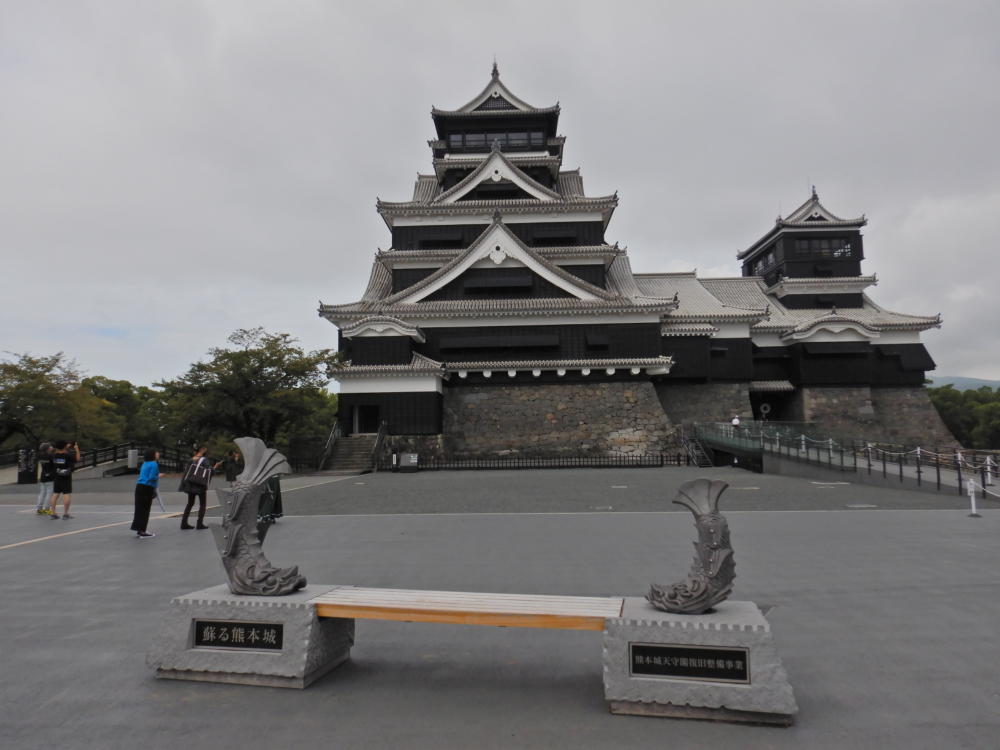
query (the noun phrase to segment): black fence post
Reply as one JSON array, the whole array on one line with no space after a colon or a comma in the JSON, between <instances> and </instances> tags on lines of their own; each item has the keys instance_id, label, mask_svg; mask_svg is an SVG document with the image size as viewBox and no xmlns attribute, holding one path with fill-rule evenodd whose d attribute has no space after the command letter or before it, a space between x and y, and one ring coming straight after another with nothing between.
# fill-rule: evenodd
<instances>
[{"instance_id":1,"label":"black fence post","mask_svg":"<svg viewBox=\"0 0 1000 750\"><path fill-rule=\"evenodd\" d=\"M958 485L958 494L961 495L963 494L962 489L962 478L961 463L958 459L956 454L955 460L957 473Z\"/></svg>"},{"instance_id":2,"label":"black fence post","mask_svg":"<svg viewBox=\"0 0 1000 750\"><path fill-rule=\"evenodd\" d=\"M882 449L882 463L883 479L887 479L886 462L886 452Z\"/></svg>"},{"instance_id":3,"label":"black fence post","mask_svg":"<svg viewBox=\"0 0 1000 750\"><path fill-rule=\"evenodd\" d=\"M940 462L940 458L939 454L936 454L935 459L936 481L936 487L937 491L941 491L941 483Z\"/></svg>"},{"instance_id":4,"label":"black fence post","mask_svg":"<svg viewBox=\"0 0 1000 750\"><path fill-rule=\"evenodd\" d=\"M985 500L987 496L986 485L986 470L985 463L980 467L981 481L981 497Z\"/></svg>"},{"instance_id":5,"label":"black fence post","mask_svg":"<svg viewBox=\"0 0 1000 750\"><path fill-rule=\"evenodd\" d=\"M916 457L916 469L917 481L918 487L922 486L921 478L922 474L921 465L921 455L920 450L918 447Z\"/></svg>"},{"instance_id":6,"label":"black fence post","mask_svg":"<svg viewBox=\"0 0 1000 750\"><path fill-rule=\"evenodd\" d=\"M904 480L903 468L904 468L905 453L899 456L899 481L902 483Z\"/></svg>"}]
</instances>

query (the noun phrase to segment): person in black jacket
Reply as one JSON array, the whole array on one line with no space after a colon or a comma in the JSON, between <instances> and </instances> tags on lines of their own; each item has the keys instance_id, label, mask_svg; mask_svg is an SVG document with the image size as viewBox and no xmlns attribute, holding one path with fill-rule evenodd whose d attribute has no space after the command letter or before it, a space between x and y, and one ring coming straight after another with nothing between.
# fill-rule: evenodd
<instances>
[{"instance_id":1,"label":"person in black jacket","mask_svg":"<svg viewBox=\"0 0 1000 750\"><path fill-rule=\"evenodd\" d=\"M213 463L206 455L208 447L201 445L196 451L189 464L182 480L180 490L187 493L188 498L180 526L182 530L199 529L207 529L204 520L207 504L207 492L213 469ZM189 522L189 515L193 507L195 497L199 500L197 524L194 528Z\"/></svg>"},{"instance_id":2,"label":"person in black jacket","mask_svg":"<svg viewBox=\"0 0 1000 750\"><path fill-rule=\"evenodd\" d=\"M74 517L69 513L72 497L72 474L76 465L81 459L80 449L76 441L57 440L54 445L55 451L50 455L54 467L53 492L50 509L52 520L60 517L56 510L60 496L63 500L63 519L70 519Z\"/></svg>"}]
</instances>

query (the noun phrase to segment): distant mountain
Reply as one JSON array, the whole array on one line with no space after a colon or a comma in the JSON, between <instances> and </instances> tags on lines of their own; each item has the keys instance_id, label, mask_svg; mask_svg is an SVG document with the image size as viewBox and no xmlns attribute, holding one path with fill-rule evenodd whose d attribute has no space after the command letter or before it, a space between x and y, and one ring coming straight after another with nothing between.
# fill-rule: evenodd
<instances>
[{"instance_id":1,"label":"distant mountain","mask_svg":"<svg viewBox=\"0 0 1000 750\"><path fill-rule=\"evenodd\" d=\"M958 391L973 390L985 386L995 389L1000 387L1000 380L990 380L957 376L942 375L929 377L932 387L942 387L948 385L952 385Z\"/></svg>"}]
</instances>

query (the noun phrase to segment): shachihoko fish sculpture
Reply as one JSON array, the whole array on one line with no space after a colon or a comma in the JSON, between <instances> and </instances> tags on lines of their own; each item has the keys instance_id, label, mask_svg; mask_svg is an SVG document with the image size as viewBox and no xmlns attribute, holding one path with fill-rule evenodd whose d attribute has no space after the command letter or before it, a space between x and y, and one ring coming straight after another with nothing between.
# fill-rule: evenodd
<instances>
[{"instance_id":1,"label":"shachihoko fish sculpture","mask_svg":"<svg viewBox=\"0 0 1000 750\"><path fill-rule=\"evenodd\" d=\"M671 585L652 584L646 598L654 607L671 613L690 614L704 614L730 596L735 578L735 565L727 521L718 510L719 498L728 486L727 482L702 478L684 483L673 502L688 508L694 515L698 538L694 545L696 551L692 567L685 580Z\"/></svg>"},{"instance_id":2,"label":"shachihoko fish sculpture","mask_svg":"<svg viewBox=\"0 0 1000 750\"><path fill-rule=\"evenodd\" d=\"M268 520L258 521L260 500L268 479L277 474L292 472L284 456L274 449L268 449L262 440L245 436L235 440L245 458L245 467L232 488L216 490L223 512L222 524L212 528L227 576L230 590L236 594L275 596L290 594L306 586L306 578L298 573L298 567L277 568L264 556L261 546L270 524Z\"/></svg>"}]
</instances>

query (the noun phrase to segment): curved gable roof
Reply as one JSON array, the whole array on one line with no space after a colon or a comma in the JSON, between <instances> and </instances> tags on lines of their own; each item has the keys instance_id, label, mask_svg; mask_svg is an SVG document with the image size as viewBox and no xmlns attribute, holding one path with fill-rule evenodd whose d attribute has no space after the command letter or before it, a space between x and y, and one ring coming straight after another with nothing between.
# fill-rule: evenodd
<instances>
[{"instance_id":1,"label":"curved gable roof","mask_svg":"<svg viewBox=\"0 0 1000 750\"><path fill-rule=\"evenodd\" d=\"M407 288L385 298L385 304L419 302L459 276L479 260L489 258L498 265L509 256L518 261L543 278L581 300L616 299L615 295L574 276L540 255L525 244L502 223L497 214L493 223L472 243L468 249L428 276Z\"/></svg>"},{"instance_id":2,"label":"curved gable roof","mask_svg":"<svg viewBox=\"0 0 1000 750\"><path fill-rule=\"evenodd\" d=\"M495 181L508 180L535 198L542 201L561 200L562 195L540 184L525 173L500 151L498 144L494 141L491 154L467 176L448 190L434 197L430 202L446 204L454 203L472 190L478 185L489 180Z\"/></svg>"},{"instance_id":3,"label":"curved gable roof","mask_svg":"<svg viewBox=\"0 0 1000 750\"><path fill-rule=\"evenodd\" d=\"M534 107L515 95L500 79L497 64L494 62L491 74L491 80L482 91L465 104L454 110L432 109L432 113L438 115L446 115L467 114L475 112L499 113L522 112L540 112L558 110L558 104L553 107L543 108ZM483 107L491 99L501 99L510 105L495 108Z\"/></svg>"}]
</instances>

